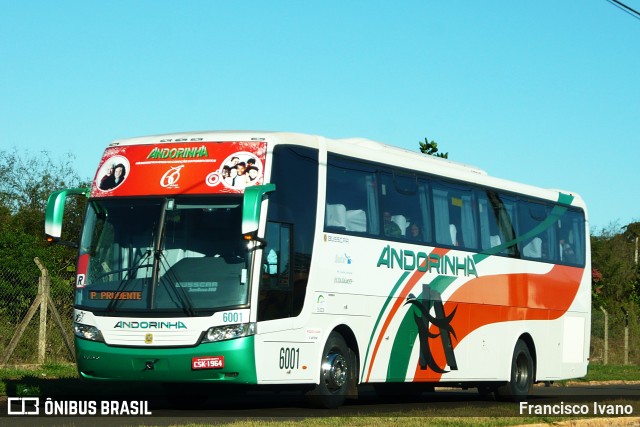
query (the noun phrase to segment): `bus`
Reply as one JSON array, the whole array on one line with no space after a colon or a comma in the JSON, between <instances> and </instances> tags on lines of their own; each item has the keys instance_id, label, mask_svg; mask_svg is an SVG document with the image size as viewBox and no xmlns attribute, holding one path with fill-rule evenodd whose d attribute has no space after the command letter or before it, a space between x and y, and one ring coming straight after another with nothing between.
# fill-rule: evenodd
<instances>
[{"instance_id":1,"label":"bus","mask_svg":"<svg viewBox=\"0 0 640 427\"><path fill-rule=\"evenodd\" d=\"M52 193L47 203L45 232L50 241L65 243L61 238L65 201L69 195L87 196L87 207L80 239L75 288L74 329L78 371L82 378L95 381L119 380L167 384L190 383L208 386L294 386L304 392L314 406L337 408L367 383L382 393L421 393L439 387L477 388L481 394L515 402L526 398L534 384L584 376L589 362L591 293L589 232L585 203L575 192L545 189L493 177L478 168L364 139L335 139L295 133L244 131L216 131L160 135L118 140L107 146L90 188L69 188Z\"/></svg>"}]
</instances>

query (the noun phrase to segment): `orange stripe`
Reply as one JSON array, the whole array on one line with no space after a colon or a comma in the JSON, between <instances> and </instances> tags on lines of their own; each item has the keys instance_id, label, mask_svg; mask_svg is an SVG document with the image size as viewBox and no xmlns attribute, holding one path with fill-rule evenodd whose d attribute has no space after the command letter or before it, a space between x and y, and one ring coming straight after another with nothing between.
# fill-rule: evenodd
<instances>
[{"instance_id":1,"label":"orange stripe","mask_svg":"<svg viewBox=\"0 0 640 427\"><path fill-rule=\"evenodd\" d=\"M457 310L451 325L456 334L457 340L452 337L452 344L454 348L469 334L482 326L493 323L521 320L554 320L562 316L569 309L579 289L584 269L557 265L548 274L512 274L485 276L470 280L452 294L445 304L445 314L449 314L457 305ZM438 366L445 366L446 360L439 336L429 341L429 347ZM421 370L417 363L413 381L439 381L443 375L429 370ZM439 333L438 329L432 325L429 331L435 334Z\"/></svg>"}]
</instances>

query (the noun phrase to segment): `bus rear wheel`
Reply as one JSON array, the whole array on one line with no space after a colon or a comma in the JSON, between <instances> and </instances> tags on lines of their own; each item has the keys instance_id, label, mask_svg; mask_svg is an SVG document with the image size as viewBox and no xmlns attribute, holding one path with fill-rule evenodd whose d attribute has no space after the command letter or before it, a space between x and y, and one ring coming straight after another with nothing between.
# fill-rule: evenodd
<instances>
[{"instance_id":1,"label":"bus rear wheel","mask_svg":"<svg viewBox=\"0 0 640 427\"><path fill-rule=\"evenodd\" d=\"M500 400L517 402L526 399L532 387L535 375L534 368L534 363L527 345L523 340L518 340L515 347L512 359L510 380L505 384L498 387L495 392L496 399Z\"/></svg>"},{"instance_id":2,"label":"bus rear wheel","mask_svg":"<svg viewBox=\"0 0 640 427\"><path fill-rule=\"evenodd\" d=\"M353 367L351 365L350 351L342 335L336 332L332 332L329 336L324 348L320 374L320 383L313 389L307 393L307 400L315 407L331 409L336 408L344 403L346 398Z\"/></svg>"}]
</instances>

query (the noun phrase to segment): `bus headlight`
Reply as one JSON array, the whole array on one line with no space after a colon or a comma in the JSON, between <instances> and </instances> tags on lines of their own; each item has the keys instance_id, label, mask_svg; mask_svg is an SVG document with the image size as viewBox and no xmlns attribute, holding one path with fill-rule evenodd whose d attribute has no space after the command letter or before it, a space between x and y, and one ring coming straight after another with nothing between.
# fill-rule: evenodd
<instances>
[{"instance_id":1,"label":"bus headlight","mask_svg":"<svg viewBox=\"0 0 640 427\"><path fill-rule=\"evenodd\" d=\"M87 325L78 323L74 323L74 333L77 337L88 340L100 342L104 342L103 337L99 329L94 326Z\"/></svg>"},{"instance_id":2,"label":"bus headlight","mask_svg":"<svg viewBox=\"0 0 640 427\"><path fill-rule=\"evenodd\" d=\"M233 339L247 336L254 335L256 330L256 323L246 323L244 324L227 325L209 328L204 335L201 341L203 343L214 342Z\"/></svg>"}]
</instances>

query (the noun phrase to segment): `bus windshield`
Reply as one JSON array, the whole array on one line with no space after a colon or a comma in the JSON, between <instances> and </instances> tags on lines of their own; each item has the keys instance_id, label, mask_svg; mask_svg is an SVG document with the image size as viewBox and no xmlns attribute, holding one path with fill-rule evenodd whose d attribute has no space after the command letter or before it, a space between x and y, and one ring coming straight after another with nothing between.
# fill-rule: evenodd
<instances>
[{"instance_id":1,"label":"bus windshield","mask_svg":"<svg viewBox=\"0 0 640 427\"><path fill-rule=\"evenodd\" d=\"M126 314L131 315L157 314L194 316L210 314L220 309L246 305L248 296L247 272L248 252L241 235L242 196L223 196L200 198L178 196L173 198L115 199L95 199L89 202L81 243L79 265L86 265L86 277L77 284L75 304L76 308L90 310L98 315Z\"/></svg>"}]
</instances>

